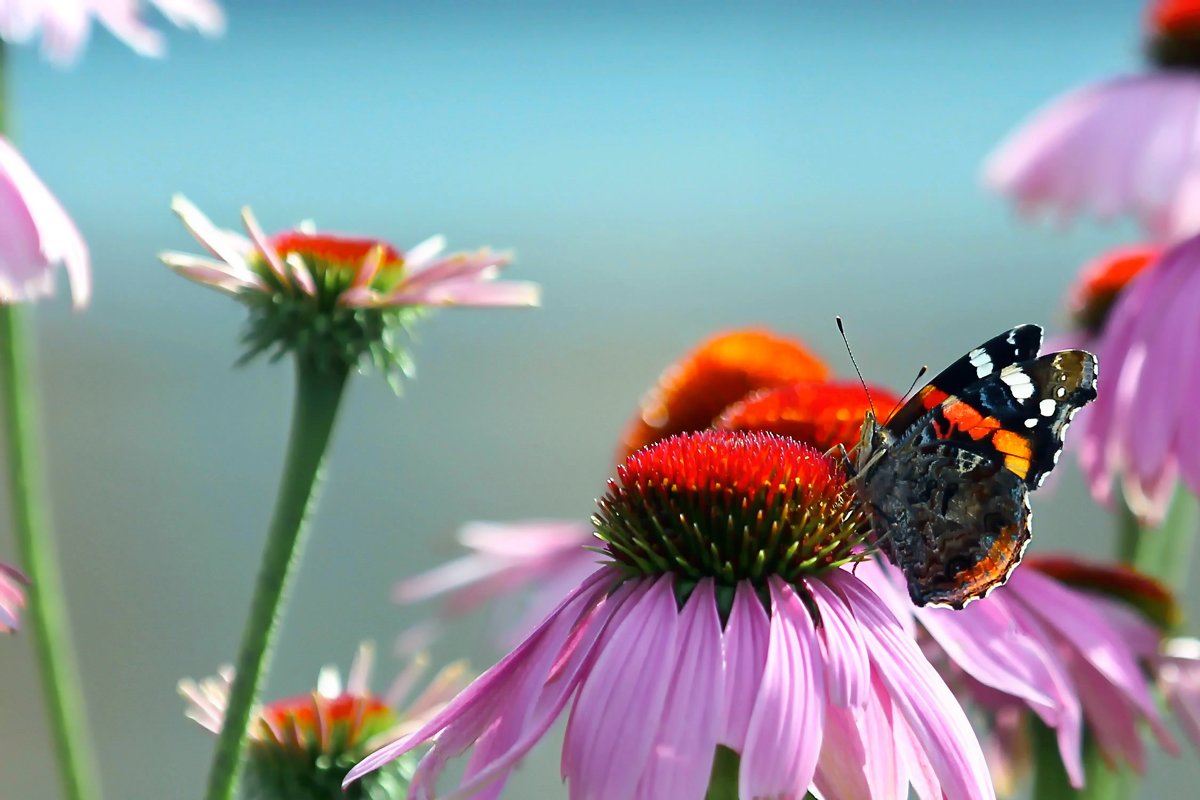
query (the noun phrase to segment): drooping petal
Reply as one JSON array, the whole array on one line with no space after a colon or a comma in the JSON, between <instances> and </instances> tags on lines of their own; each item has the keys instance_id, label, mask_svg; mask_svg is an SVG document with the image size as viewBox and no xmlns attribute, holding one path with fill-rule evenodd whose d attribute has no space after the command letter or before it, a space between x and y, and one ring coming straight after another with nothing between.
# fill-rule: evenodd
<instances>
[{"instance_id":1,"label":"drooping petal","mask_svg":"<svg viewBox=\"0 0 1200 800\"><path fill-rule=\"evenodd\" d=\"M507 306L536 306L540 304L541 288L539 284L523 281L509 281L490 283L481 283L475 280L461 280L431 285L424 289L409 291L406 287L383 298L379 304L390 306L414 305L502 307Z\"/></svg>"},{"instance_id":2,"label":"drooping petal","mask_svg":"<svg viewBox=\"0 0 1200 800\"><path fill-rule=\"evenodd\" d=\"M724 668L721 646L721 625L711 579L703 579L695 588L680 614L678 644L678 656L657 735L652 743L652 753L634 796L639 800L660 800L664 798L703 798L708 783L717 744L720 707L715 700L724 696ZM645 720L654 726L654 717Z\"/></svg>"},{"instance_id":3,"label":"drooping petal","mask_svg":"<svg viewBox=\"0 0 1200 800\"><path fill-rule=\"evenodd\" d=\"M568 781L570 800L626 800L632 797L650 754L658 730L645 722L661 718L678 654L676 644L679 626L672 576L665 576L636 591L629 601L631 612L610 626L599 648L596 663L587 676L572 709L563 750L563 773Z\"/></svg>"},{"instance_id":4,"label":"drooping petal","mask_svg":"<svg viewBox=\"0 0 1200 800\"><path fill-rule=\"evenodd\" d=\"M912 640L906 636L882 601L861 582L845 571L835 570L829 573L828 582L846 598L868 640L868 651L877 674L906 722L947 796L959 798L995 798L981 748L960 705Z\"/></svg>"},{"instance_id":5,"label":"drooping petal","mask_svg":"<svg viewBox=\"0 0 1200 800\"><path fill-rule=\"evenodd\" d=\"M864 710L848 708L830 702L826 708L821 753L817 764L814 783L823 800L856 800L873 796L866 770L867 757L859 716Z\"/></svg>"},{"instance_id":6,"label":"drooping petal","mask_svg":"<svg viewBox=\"0 0 1200 800\"><path fill-rule=\"evenodd\" d=\"M766 664L750 720L739 778L739 791L743 797L786 798L801 797L813 780L822 742L825 705L820 649L812 619L792 587L773 576L769 581L773 606Z\"/></svg>"},{"instance_id":7,"label":"drooping petal","mask_svg":"<svg viewBox=\"0 0 1200 800\"><path fill-rule=\"evenodd\" d=\"M864 639L857 634L857 622L842 598L820 580L809 580L804 583L813 598L820 615L820 637L825 657L826 681L830 702L843 707L861 707L869 697L870 667Z\"/></svg>"}]
</instances>

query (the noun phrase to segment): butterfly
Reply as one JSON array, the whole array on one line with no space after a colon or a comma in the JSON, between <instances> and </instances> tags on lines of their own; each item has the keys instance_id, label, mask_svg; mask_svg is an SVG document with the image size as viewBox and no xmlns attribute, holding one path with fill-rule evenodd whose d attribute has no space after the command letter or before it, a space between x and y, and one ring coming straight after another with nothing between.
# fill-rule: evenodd
<instances>
[{"instance_id":1,"label":"butterfly","mask_svg":"<svg viewBox=\"0 0 1200 800\"><path fill-rule=\"evenodd\" d=\"M881 425L872 413L866 416L852 471L859 497L869 516L876 543L905 576L913 603L962 607L1005 582L1020 561L1030 538L1031 512L1027 493L1040 485L1059 460L1068 424L1078 410L1096 398L1097 358L1084 350L1067 350L1038 356L1043 330L1037 325L1020 325L983 343L947 367Z\"/></svg>"}]
</instances>

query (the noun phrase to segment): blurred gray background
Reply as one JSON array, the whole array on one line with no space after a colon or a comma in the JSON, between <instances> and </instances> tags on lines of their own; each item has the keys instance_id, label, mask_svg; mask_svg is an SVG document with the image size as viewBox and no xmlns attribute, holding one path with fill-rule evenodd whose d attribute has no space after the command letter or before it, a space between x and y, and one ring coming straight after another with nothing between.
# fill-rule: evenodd
<instances>
[{"instance_id":1,"label":"blurred gray background","mask_svg":"<svg viewBox=\"0 0 1200 800\"><path fill-rule=\"evenodd\" d=\"M166 60L141 60L100 30L75 69L57 72L28 48L12 50L14 136L88 237L95 263L95 301L85 314L71 314L65 296L39 308L39 353L55 515L108 798L196 798L213 742L183 718L174 683L229 661L238 638L281 461L291 396L291 370L282 365L232 369L243 311L234 303L173 276L154 259L160 248L196 249L166 206L182 190L221 225L236 227L240 206L251 204L268 231L311 217L327 229L383 236L404 248L440 231L459 249L489 244L518 252L509 277L541 281L546 305L539 311L445 311L424 322L415 351L420 376L396 399L379 379L354 381L335 438L330 475L266 696L307 692L321 664L347 665L360 638L387 643L433 608L395 608L388 599L395 580L456 554L450 535L466 520L586 516L604 483L618 430L659 370L701 338L722 327L758 324L803 337L843 375L851 372L832 320L841 313L867 378L902 390L920 364L940 365L1015 322L1062 323L1061 295L1080 263L1134 231L1086 224L1066 233L1021 224L1006 204L978 189L979 162L993 145L1038 105L1076 83L1137 67L1140 2L842 3L514 3L305 2L228 2L228 36L215 42L172 31ZM0 797L51 798L54 786L27 634L0 641ZM1109 553L1110 520L1087 501L1072 466L1054 491L1038 495L1035 549ZM560 796L555 746L546 744L517 773L508 797ZM479 619L457 623L434 649L438 661L468 655L482 668L496 658ZM1193 752L1176 762L1156 752L1144 797L1171 796L1200 778ZM383 657L376 687L386 685L395 664ZM0 556L12 556L12 543L0 528Z\"/></svg>"}]
</instances>

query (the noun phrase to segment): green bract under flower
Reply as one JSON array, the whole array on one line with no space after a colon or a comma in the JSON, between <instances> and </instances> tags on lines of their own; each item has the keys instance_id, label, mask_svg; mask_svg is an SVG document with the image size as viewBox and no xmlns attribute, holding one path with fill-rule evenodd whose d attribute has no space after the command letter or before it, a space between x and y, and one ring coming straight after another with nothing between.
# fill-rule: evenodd
<instances>
[{"instance_id":1,"label":"green bract under flower","mask_svg":"<svg viewBox=\"0 0 1200 800\"><path fill-rule=\"evenodd\" d=\"M862 558L868 527L855 503L853 489L834 460L797 441L767 433L708 431L671 437L634 453L619 467L593 521L613 563L631 575L675 574L685 591L704 576L714 578L720 586L732 587L746 579L763 588L768 577L778 576L791 583Z\"/></svg>"},{"instance_id":2,"label":"green bract under flower","mask_svg":"<svg viewBox=\"0 0 1200 800\"><path fill-rule=\"evenodd\" d=\"M247 208L242 214L248 236L218 228L185 198L177 197L172 206L187 227L215 258L172 252L162 254L163 261L185 277L236 297L251 308L243 362L265 352L274 360L290 352L321 369L340 370L373 366L393 381L412 370L405 343L411 324L431 306L531 306L539 304L540 289L535 283L494 281L510 257L487 250L441 256L445 240L436 236L404 253L384 241L297 229L266 237Z\"/></svg>"}]
</instances>

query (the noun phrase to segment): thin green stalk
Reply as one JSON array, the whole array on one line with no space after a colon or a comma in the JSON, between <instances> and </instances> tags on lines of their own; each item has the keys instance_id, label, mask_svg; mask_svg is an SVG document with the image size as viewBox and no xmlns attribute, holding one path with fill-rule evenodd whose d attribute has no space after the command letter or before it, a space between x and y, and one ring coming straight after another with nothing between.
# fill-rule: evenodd
<instances>
[{"instance_id":1,"label":"thin green stalk","mask_svg":"<svg viewBox=\"0 0 1200 800\"><path fill-rule=\"evenodd\" d=\"M205 798L209 800L230 800L236 787L249 719L269 664L287 593L300 562L306 533L316 501L316 490L321 478L322 464L348 376L348 369L323 370L297 358L295 402L285 464L247 621L244 630L224 723L215 748Z\"/></svg>"},{"instance_id":2,"label":"thin green stalk","mask_svg":"<svg viewBox=\"0 0 1200 800\"><path fill-rule=\"evenodd\" d=\"M1200 521L1200 508L1194 495L1184 487L1177 489L1167 516L1161 528L1143 530L1137 538L1132 563L1138 570L1161 581L1175 592L1180 593L1186 588L1192 548Z\"/></svg>"},{"instance_id":3,"label":"thin green stalk","mask_svg":"<svg viewBox=\"0 0 1200 800\"><path fill-rule=\"evenodd\" d=\"M1137 556L1139 541L1142 537L1143 530L1136 516L1122 499L1117 502L1116 523L1117 527L1116 554L1119 561L1132 566Z\"/></svg>"},{"instance_id":4,"label":"thin green stalk","mask_svg":"<svg viewBox=\"0 0 1200 800\"><path fill-rule=\"evenodd\" d=\"M5 428L10 497L19 564L29 577L27 620L32 632L60 777L66 796L72 800L97 800L100 796L100 784L89 737L85 711L66 612L56 546L52 532L40 458L38 403L31 368L23 306L0 304L0 379L3 383Z\"/></svg>"},{"instance_id":5,"label":"thin green stalk","mask_svg":"<svg viewBox=\"0 0 1200 800\"><path fill-rule=\"evenodd\" d=\"M709 786L705 800L739 800L738 788L740 757L736 752L723 746L718 746L715 756Z\"/></svg>"}]
</instances>

